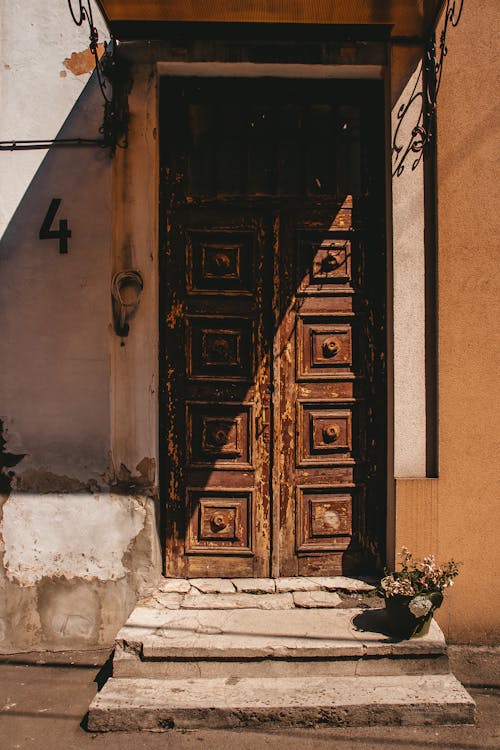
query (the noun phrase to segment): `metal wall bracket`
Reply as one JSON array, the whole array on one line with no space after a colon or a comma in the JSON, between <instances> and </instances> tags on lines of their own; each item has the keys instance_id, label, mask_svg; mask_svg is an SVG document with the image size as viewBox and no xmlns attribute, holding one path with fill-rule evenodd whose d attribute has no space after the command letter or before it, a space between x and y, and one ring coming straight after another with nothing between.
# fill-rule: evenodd
<instances>
[{"instance_id":1,"label":"metal wall bracket","mask_svg":"<svg viewBox=\"0 0 500 750\"><path fill-rule=\"evenodd\" d=\"M144 284L142 276L139 271L128 269L116 273L113 277L112 284L113 321L115 333L120 337L124 337L128 336L129 330L129 322L134 316L138 308Z\"/></svg>"},{"instance_id":2,"label":"metal wall bracket","mask_svg":"<svg viewBox=\"0 0 500 750\"><path fill-rule=\"evenodd\" d=\"M454 28L459 24L465 0L447 0L442 31L440 35L439 49L436 44L435 32L431 35L427 43L422 67L413 89L407 101L402 104L397 114L398 122L394 132L392 144L393 170L393 176L400 176L405 169L407 162L411 164L411 171L415 170L422 159L427 145L435 135L435 119L438 95L442 78L445 57L448 53L447 40L447 34L450 27ZM415 117L410 137L406 144L400 141L401 134L405 129L411 117Z\"/></svg>"}]
</instances>

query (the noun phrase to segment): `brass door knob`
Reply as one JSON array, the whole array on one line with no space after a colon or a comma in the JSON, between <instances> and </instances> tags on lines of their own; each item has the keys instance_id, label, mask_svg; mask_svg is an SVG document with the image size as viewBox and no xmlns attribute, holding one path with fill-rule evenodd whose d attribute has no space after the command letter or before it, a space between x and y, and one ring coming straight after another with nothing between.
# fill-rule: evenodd
<instances>
[{"instance_id":1,"label":"brass door knob","mask_svg":"<svg viewBox=\"0 0 500 750\"><path fill-rule=\"evenodd\" d=\"M219 360L225 361L229 360L230 356L230 347L229 343L226 339L220 338L215 338L210 347L210 352Z\"/></svg>"},{"instance_id":2,"label":"brass door knob","mask_svg":"<svg viewBox=\"0 0 500 750\"><path fill-rule=\"evenodd\" d=\"M337 441L340 435L340 430L337 424L326 425L322 430L323 442L329 444Z\"/></svg>"},{"instance_id":3,"label":"brass door knob","mask_svg":"<svg viewBox=\"0 0 500 750\"><path fill-rule=\"evenodd\" d=\"M219 447L223 445L227 442L228 434L228 430L223 428L215 428L210 431L208 436L211 444Z\"/></svg>"},{"instance_id":4,"label":"brass door knob","mask_svg":"<svg viewBox=\"0 0 500 750\"><path fill-rule=\"evenodd\" d=\"M227 528L228 524L228 519L227 514L220 512L215 512L211 518L210 523L212 528L214 532L218 532L222 531Z\"/></svg>"},{"instance_id":5,"label":"brass door knob","mask_svg":"<svg viewBox=\"0 0 500 750\"><path fill-rule=\"evenodd\" d=\"M323 272L327 272L335 270L340 265L339 260L336 255L332 253L328 253L322 260L321 265Z\"/></svg>"},{"instance_id":6,"label":"brass door knob","mask_svg":"<svg viewBox=\"0 0 500 750\"><path fill-rule=\"evenodd\" d=\"M322 345L323 356L326 358L330 358L335 356L339 351L341 346L339 339L333 338L326 338Z\"/></svg>"},{"instance_id":7,"label":"brass door knob","mask_svg":"<svg viewBox=\"0 0 500 750\"><path fill-rule=\"evenodd\" d=\"M213 256L212 260L212 264L213 270L217 275L221 275L225 274L229 270L231 262L229 257L226 253L218 252Z\"/></svg>"}]
</instances>

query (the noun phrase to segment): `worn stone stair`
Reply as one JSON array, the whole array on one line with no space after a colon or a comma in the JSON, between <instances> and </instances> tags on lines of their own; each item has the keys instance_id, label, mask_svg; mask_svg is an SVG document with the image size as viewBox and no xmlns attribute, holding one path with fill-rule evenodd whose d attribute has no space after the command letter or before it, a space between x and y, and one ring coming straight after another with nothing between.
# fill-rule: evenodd
<instances>
[{"instance_id":1,"label":"worn stone stair","mask_svg":"<svg viewBox=\"0 0 500 750\"><path fill-rule=\"evenodd\" d=\"M340 578L284 579L246 582L208 579L195 581L167 581L136 607L116 638L112 677L94 699L89 710L89 727L92 731L259 727L279 724L288 726L392 724L409 725L468 723L474 722L474 701L450 672L445 641L437 623L433 621L427 637L398 641L389 636L384 612L369 582ZM358 597L369 594L365 602Z\"/></svg>"}]
</instances>

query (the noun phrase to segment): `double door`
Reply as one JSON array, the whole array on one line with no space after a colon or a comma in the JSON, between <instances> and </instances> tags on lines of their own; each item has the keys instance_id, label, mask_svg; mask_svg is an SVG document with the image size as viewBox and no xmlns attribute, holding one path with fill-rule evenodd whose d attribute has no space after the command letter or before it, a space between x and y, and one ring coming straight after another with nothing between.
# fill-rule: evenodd
<instances>
[{"instance_id":1,"label":"double door","mask_svg":"<svg viewBox=\"0 0 500 750\"><path fill-rule=\"evenodd\" d=\"M244 577L314 575L366 572L380 554L385 526L385 387L383 373L383 294L385 270L381 240L369 201L349 194L304 196L253 195L195 198L177 193L179 180L169 165L168 200L162 213L160 442L162 451L161 482L166 534L166 573L170 576ZM200 163L199 144L194 137L188 149L192 185Z\"/></svg>"}]
</instances>

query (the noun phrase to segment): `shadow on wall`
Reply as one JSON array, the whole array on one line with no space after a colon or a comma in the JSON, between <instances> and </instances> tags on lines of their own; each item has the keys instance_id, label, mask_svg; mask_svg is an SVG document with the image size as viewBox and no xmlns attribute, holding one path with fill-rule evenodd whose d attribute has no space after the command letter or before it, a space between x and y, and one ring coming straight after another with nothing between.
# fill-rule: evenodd
<instances>
[{"instance_id":1,"label":"shadow on wall","mask_svg":"<svg viewBox=\"0 0 500 750\"><path fill-rule=\"evenodd\" d=\"M110 642L132 608L143 583L159 569L155 556L155 499L138 485L133 494L112 493L105 478L110 444L110 386L109 341L111 321L110 256L111 215L111 159L109 151L96 147L54 147L47 152L17 207L0 241L0 358L0 413L3 429L0 443L2 478L0 544L3 566L0 572L1 607L0 616L0 650L21 651L36 648L85 648ZM58 138L98 138L103 114L103 101L94 74L88 82L58 134ZM0 152L0 169L14 178L33 164L33 152ZM58 211L49 223L51 231L62 229L67 241L54 237L39 239L50 205ZM39 123L39 136L45 136L43 122Z\"/></svg>"},{"instance_id":2,"label":"shadow on wall","mask_svg":"<svg viewBox=\"0 0 500 750\"><path fill-rule=\"evenodd\" d=\"M57 485L44 490L73 491L86 488L89 481L98 482L106 467L109 444L109 390L108 327L110 302L109 279L111 160L109 150L95 147L54 147L48 151L19 204L0 242L0 312L1 330L0 349L3 365L0 376L2 399L0 410L8 436L6 450L27 454L15 474L26 473L23 489L37 491L40 480L36 475L40 470L50 472ZM98 138L103 112L102 99L94 73L58 134L58 138ZM39 233L54 198L61 200L50 228L66 234L64 220L71 235L65 241L57 238L39 239ZM23 152L0 153L0 165L5 155L13 175L17 164L22 165ZM71 479L69 487L57 482L57 476Z\"/></svg>"}]
</instances>

